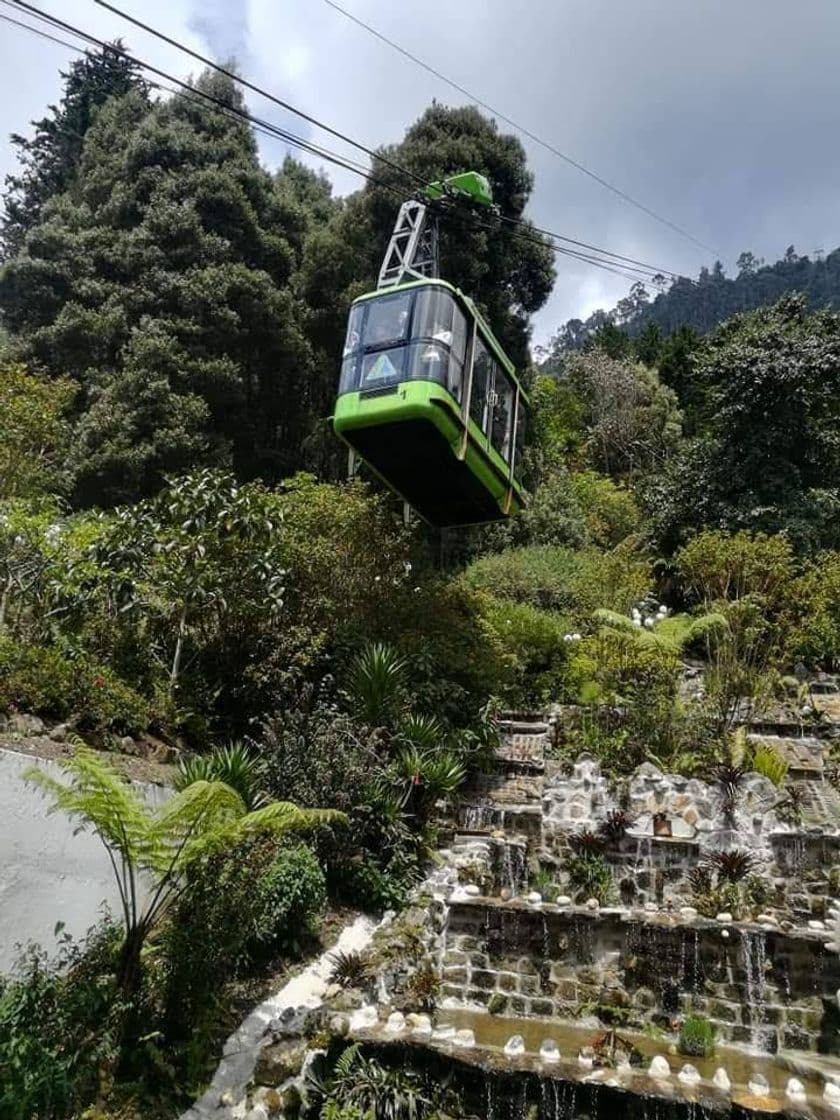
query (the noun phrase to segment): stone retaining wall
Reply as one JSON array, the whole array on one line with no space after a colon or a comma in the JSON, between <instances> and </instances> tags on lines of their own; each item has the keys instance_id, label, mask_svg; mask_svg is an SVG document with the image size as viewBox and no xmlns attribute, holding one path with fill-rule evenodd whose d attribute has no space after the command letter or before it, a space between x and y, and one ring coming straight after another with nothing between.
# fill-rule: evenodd
<instances>
[{"instance_id":1,"label":"stone retaining wall","mask_svg":"<svg viewBox=\"0 0 840 1120\"><path fill-rule=\"evenodd\" d=\"M825 932L789 933L755 927L728 927L702 920L684 926L614 911L536 910L517 905L499 906L483 900L452 903L443 962L443 995L513 1015L568 1018L611 1006L618 1021L640 1027L650 1022L664 1027L693 1010L714 1020L722 1040L752 1044L769 1051L784 1048L840 1052L840 1015L835 994L840 986L840 958L824 949Z\"/></svg>"}]
</instances>

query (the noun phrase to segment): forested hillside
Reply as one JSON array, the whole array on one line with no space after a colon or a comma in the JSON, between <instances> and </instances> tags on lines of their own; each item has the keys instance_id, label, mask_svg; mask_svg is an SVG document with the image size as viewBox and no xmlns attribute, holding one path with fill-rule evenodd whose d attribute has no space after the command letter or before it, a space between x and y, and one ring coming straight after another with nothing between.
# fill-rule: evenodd
<instances>
[{"instance_id":1,"label":"forested hillside","mask_svg":"<svg viewBox=\"0 0 840 1120\"><path fill-rule=\"evenodd\" d=\"M264 167L235 82L208 71L189 92L161 97L124 58L106 50L71 67L60 106L16 142L22 165L7 187L0 302L0 734L58 752L65 781L38 779L55 806L89 827L107 845L124 905L79 942L62 935L57 963L31 948L13 977L0 978L0 1116L16 1120L171 1118L193 1101L243 1010L317 943L323 915L402 908L442 844L439 816L495 759L498 713L570 705L581 717L553 748L559 770L585 749L621 779L645 762L711 781L731 759L730 733L739 713L783 705L803 724L816 718L800 679L840 664L840 315L793 294L699 334L738 305L684 324L673 293L599 331L587 348L557 346L543 369L529 365L529 318L549 297L555 264L548 245L501 220L446 219L441 230L443 275L475 297L530 387L530 419L522 463L528 502L522 515L460 535L461 565L441 565L441 539L416 519L405 525L390 493L368 476L343 481L344 453L329 426L350 299L371 286L405 186L397 166L426 181L469 168L488 176L502 216L524 218L534 183L521 144L476 110L431 105L401 138L384 137L371 180L348 198L334 198L328 178L289 158L277 172ZM176 793L160 817L143 807L110 763L164 753ZM690 292L779 294L766 275L837 278L838 257L750 271L734 283L712 274ZM682 687L684 656L704 667L704 691L688 697ZM325 1103L321 1117L362 1117L353 1095ZM336 976L363 981L365 962L336 961ZM413 1003L433 1008L439 991L428 977ZM154 884L151 908L138 906L137 883ZM388 1115L432 1117L429 1103Z\"/></svg>"},{"instance_id":2,"label":"forested hillside","mask_svg":"<svg viewBox=\"0 0 840 1120\"><path fill-rule=\"evenodd\" d=\"M634 338L650 327L666 336L684 327L703 335L731 316L774 303L788 292L804 293L809 308L840 307L840 247L825 255L821 252L812 259L806 255L798 255L791 245L781 259L769 265L747 250L738 257L736 277L727 277L719 260L711 270L703 267L696 280L677 276L667 287L663 276L660 284L652 286L655 294L641 282L635 283L627 296L609 311L597 310L585 320L571 319L560 328L549 343L547 358L565 351L579 349L606 328L615 327Z\"/></svg>"}]
</instances>

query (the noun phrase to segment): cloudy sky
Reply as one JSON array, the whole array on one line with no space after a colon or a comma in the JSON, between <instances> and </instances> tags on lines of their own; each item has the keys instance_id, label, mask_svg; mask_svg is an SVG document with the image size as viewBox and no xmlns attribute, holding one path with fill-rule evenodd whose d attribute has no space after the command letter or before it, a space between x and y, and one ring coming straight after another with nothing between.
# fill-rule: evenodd
<instances>
[{"instance_id":1,"label":"cloudy sky","mask_svg":"<svg viewBox=\"0 0 840 1120\"><path fill-rule=\"evenodd\" d=\"M611 193L526 137L524 143L537 180L529 213L539 225L690 276L719 256L730 274L743 248L774 261L793 242L801 253L837 247L840 188L840 0L518 0L423 0L338 0L345 7L504 113L711 248L705 250ZM237 57L242 72L283 98L371 147L397 139L433 98L454 105L468 100L317 0L120 0L119 5L206 54ZM21 129L60 94L59 70L71 53L0 22L0 136ZM543 342L562 321L612 304L627 291L627 280L560 256L554 294L535 320L535 341ZM90 0L37 0L39 6L106 39L121 35L137 56L182 76L197 68L188 58L125 24ZM337 150L341 145L255 96L248 99L251 110ZM328 171L340 193L355 189L357 181L347 172ZM265 163L276 165L285 154L278 142L264 142ZM0 173L14 165L6 142L0 146Z\"/></svg>"}]
</instances>

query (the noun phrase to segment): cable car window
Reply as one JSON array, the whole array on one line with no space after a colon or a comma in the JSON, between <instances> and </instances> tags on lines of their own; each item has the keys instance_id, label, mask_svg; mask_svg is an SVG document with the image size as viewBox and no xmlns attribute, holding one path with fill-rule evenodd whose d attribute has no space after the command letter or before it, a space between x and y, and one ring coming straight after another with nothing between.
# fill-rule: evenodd
<instances>
[{"instance_id":1,"label":"cable car window","mask_svg":"<svg viewBox=\"0 0 840 1120\"><path fill-rule=\"evenodd\" d=\"M358 387L362 390L381 388L400 381L404 378L404 373L407 350L402 346L364 353L361 358L361 375Z\"/></svg>"},{"instance_id":2,"label":"cable car window","mask_svg":"<svg viewBox=\"0 0 840 1120\"><path fill-rule=\"evenodd\" d=\"M515 477L520 478L522 473L523 457L525 442L525 436L527 421L527 410L524 401L520 395L516 428L515 439L516 452L514 466Z\"/></svg>"},{"instance_id":3,"label":"cable car window","mask_svg":"<svg viewBox=\"0 0 840 1120\"><path fill-rule=\"evenodd\" d=\"M514 393L512 384L503 370L494 363L495 368L494 387L494 394L492 400L492 422L491 441L493 446L506 461L510 459Z\"/></svg>"},{"instance_id":4,"label":"cable car window","mask_svg":"<svg viewBox=\"0 0 840 1120\"><path fill-rule=\"evenodd\" d=\"M461 401L464 356L466 347L467 329L466 319L450 292L442 289L430 287L418 291L411 336L429 340L429 345L421 354L421 364L436 374L431 378L446 386L457 401ZM450 352L444 356L443 347Z\"/></svg>"},{"instance_id":5,"label":"cable car window","mask_svg":"<svg viewBox=\"0 0 840 1120\"><path fill-rule=\"evenodd\" d=\"M413 291L406 291L383 296L367 301L366 318L362 332L361 343L365 350L375 347L379 348L406 340L408 335Z\"/></svg>"},{"instance_id":6,"label":"cable car window","mask_svg":"<svg viewBox=\"0 0 840 1120\"><path fill-rule=\"evenodd\" d=\"M486 410L488 395L488 375L492 373L491 359L480 337L476 337L472 379L472 389L470 401L470 417L481 430L486 433Z\"/></svg>"}]
</instances>

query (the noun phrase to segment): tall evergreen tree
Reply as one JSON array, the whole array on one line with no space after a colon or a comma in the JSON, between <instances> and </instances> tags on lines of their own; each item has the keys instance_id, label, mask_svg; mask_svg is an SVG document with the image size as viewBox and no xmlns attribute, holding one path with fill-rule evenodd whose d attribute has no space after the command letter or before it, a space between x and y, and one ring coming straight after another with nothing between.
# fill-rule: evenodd
<instances>
[{"instance_id":1,"label":"tall evergreen tree","mask_svg":"<svg viewBox=\"0 0 840 1120\"><path fill-rule=\"evenodd\" d=\"M10 141L17 150L21 166L19 172L6 176L5 211L0 229L0 243L4 256L11 256L20 249L27 232L38 222L45 201L71 186L77 172L86 135L102 106L112 97L119 97L132 90L144 96L147 89L136 64L110 45L97 52L88 52L63 73L64 93L58 106L50 106L47 116L33 123L34 133L30 138L14 133ZM118 40L113 46L122 49Z\"/></svg>"},{"instance_id":2,"label":"tall evergreen tree","mask_svg":"<svg viewBox=\"0 0 840 1120\"><path fill-rule=\"evenodd\" d=\"M300 200L280 190L259 164L253 134L245 123L194 95L179 95L151 107L137 90L104 105L87 136L73 187L46 205L23 250L0 274L0 307L28 354L52 372L70 374L82 387L76 446L77 499L83 503L123 501L155 491L164 472L202 463L233 464L240 476L277 477L299 466L295 453L307 430L306 387L311 365L310 349L301 328L307 314L289 286L306 236L307 214ZM239 108L241 100L231 80L207 73L196 84L221 102Z\"/></svg>"}]
</instances>

